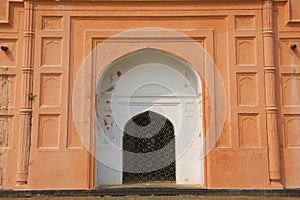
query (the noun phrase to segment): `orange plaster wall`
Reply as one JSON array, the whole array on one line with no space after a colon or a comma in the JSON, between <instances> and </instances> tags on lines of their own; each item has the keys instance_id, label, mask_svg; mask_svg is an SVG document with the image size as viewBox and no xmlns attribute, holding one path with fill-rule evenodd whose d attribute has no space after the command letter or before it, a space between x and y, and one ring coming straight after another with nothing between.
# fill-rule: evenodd
<instances>
[{"instance_id":1,"label":"orange plaster wall","mask_svg":"<svg viewBox=\"0 0 300 200\"><path fill-rule=\"evenodd\" d=\"M81 2L38 2L34 3L34 41L32 45L34 52L32 59L33 73L33 84L32 93L37 96L32 105L32 117L31 142L27 184L22 186L16 184L16 175L20 158L20 152L22 120L19 113L22 103L21 89L24 82L22 72L24 65L24 25L21 20L24 16L23 3L10 3L10 23L0 23L0 45L9 45L11 56L0 51L0 72L2 76L9 74L11 90L10 94L0 91L9 96L10 102L2 112L0 118L0 130L9 125L5 132L8 136L8 146L1 146L1 188L6 189L86 189L94 187L93 173L94 167L92 159L80 141L72 121L71 98L73 83L80 65L96 43L122 30L144 27L162 27L177 30L192 29L204 36L201 43L212 56L220 71L224 82L227 96L227 108L226 119L221 138L216 146L207 157L205 168L207 188L277 188L281 186L270 184L267 124L266 113L266 94L264 68L264 57L263 24L262 4L259 0L249 3L228 2L224 3L216 2L163 2L95 2L88 4ZM296 14L290 14L296 5L282 1L275 3L274 21L275 33L276 101L278 105L278 128L280 152L280 165L281 185L288 188L300 187L299 176L300 161L299 143L300 114L299 106L300 95L297 100L291 92L294 86L299 92L300 84L299 78L300 60L299 53L290 50L289 44L296 43L300 49L300 17ZM204 116L209 116L209 98L206 93L204 101ZM206 129L209 121L205 118Z\"/></svg>"}]
</instances>

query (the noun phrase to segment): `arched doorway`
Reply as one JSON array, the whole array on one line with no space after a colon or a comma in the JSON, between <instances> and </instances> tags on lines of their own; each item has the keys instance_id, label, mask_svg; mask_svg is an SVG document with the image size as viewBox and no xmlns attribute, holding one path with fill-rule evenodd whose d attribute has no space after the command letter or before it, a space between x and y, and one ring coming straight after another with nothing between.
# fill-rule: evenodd
<instances>
[{"instance_id":1,"label":"arched doorway","mask_svg":"<svg viewBox=\"0 0 300 200\"><path fill-rule=\"evenodd\" d=\"M201 157L202 143L202 85L198 74L190 64L177 57L162 51L148 48L137 51L124 56L115 61L108 66L99 79L96 90L97 94L96 153L96 186L103 185L110 185L134 182L165 181L172 181L178 184L204 184L204 162ZM142 119L144 115L152 115L153 119L164 119L167 123L169 127L173 126L173 130L174 134L172 142L166 141L168 147L173 145L173 153L175 148L175 153L167 159L159 159L166 150L157 145L154 152L156 161L142 166L143 171L134 171L137 169L125 167L136 164L134 159L124 157L123 151L127 144L124 145L124 137L126 143L126 134L131 119ZM136 161L143 160L149 152L143 152L144 148L137 153L135 147L129 148ZM157 170L165 170L161 178L155 175ZM148 140L144 138L133 142L143 147L143 140ZM131 173L134 178L128 178L127 173ZM147 118L142 122L147 124ZM160 124L162 130L165 124ZM151 170L145 170L149 165ZM170 179L168 174L173 174ZM140 174L141 178L136 178ZM149 178L151 174L154 178ZM154 168L151 164L155 163Z\"/></svg>"},{"instance_id":2,"label":"arched doorway","mask_svg":"<svg viewBox=\"0 0 300 200\"><path fill-rule=\"evenodd\" d=\"M157 182L174 182L176 181L175 136L175 131L172 122L159 114L148 110L133 117L125 125L123 137L123 183L134 183ZM168 160L170 161L163 168L155 167L156 163L160 163ZM165 148L159 156L150 153L161 149ZM129 153L139 153L143 154L143 158L141 159Z\"/></svg>"}]
</instances>

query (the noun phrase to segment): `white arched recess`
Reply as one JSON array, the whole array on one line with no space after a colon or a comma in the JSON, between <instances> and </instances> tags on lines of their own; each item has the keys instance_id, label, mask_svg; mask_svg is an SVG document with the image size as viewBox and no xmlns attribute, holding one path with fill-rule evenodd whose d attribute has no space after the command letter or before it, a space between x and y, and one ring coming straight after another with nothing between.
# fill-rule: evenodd
<instances>
[{"instance_id":1,"label":"white arched recess","mask_svg":"<svg viewBox=\"0 0 300 200\"><path fill-rule=\"evenodd\" d=\"M101 75L98 81L96 89L97 99L96 148L96 186L122 184L122 138L124 125L132 117L147 110L151 110L164 116L172 122L175 128L176 175L176 184L191 184L204 185L204 161L201 155L203 135L202 134L202 110L201 112L202 88L201 81L197 73L190 64L172 55L159 50L149 48L140 50L122 57L110 64Z\"/></svg>"}]
</instances>

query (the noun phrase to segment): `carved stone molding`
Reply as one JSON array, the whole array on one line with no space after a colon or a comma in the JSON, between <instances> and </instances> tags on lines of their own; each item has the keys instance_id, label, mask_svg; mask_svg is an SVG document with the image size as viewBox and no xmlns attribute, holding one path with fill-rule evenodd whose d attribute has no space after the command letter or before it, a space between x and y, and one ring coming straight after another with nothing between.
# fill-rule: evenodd
<instances>
[{"instance_id":1,"label":"carved stone molding","mask_svg":"<svg viewBox=\"0 0 300 200\"><path fill-rule=\"evenodd\" d=\"M277 119L278 107L276 101L275 78L275 69L276 71L275 62L274 41L274 37L273 6L273 0L266 0L264 4L263 17L263 28L264 50L264 60L265 82L265 88L267 88L265 91L265 99L266 105L265 109L266 113L267 131L268 140L269 156L269 172L270 184L273 186L282 187L281 181L280 164L279 138L278 133L277 123Z\"/></svg>"}]
</instances>

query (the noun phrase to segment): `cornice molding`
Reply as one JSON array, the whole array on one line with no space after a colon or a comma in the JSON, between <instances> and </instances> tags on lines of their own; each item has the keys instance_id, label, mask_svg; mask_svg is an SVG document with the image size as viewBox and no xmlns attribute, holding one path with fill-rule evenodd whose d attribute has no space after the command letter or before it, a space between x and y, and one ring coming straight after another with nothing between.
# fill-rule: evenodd
<instances>
[{"instance_id":1,"label":"cornice molding","mask_svg":"<svg viewBox=\"0 0 300 200\"><path fill-rule=\"evenodd\" d=\"M197 2L216 3L222 3L226 2L239 3L262 3L265 1L271 1L269 0L33 0L36 2L57 2L55 3L64 2L99 2L148 2ZM24 2L24 0L0 0L0 24L7 23L9 23L9 3L14 2ZM288 2L288 0L272 0L275 2Z\"/></svg>"}]
</instances>

